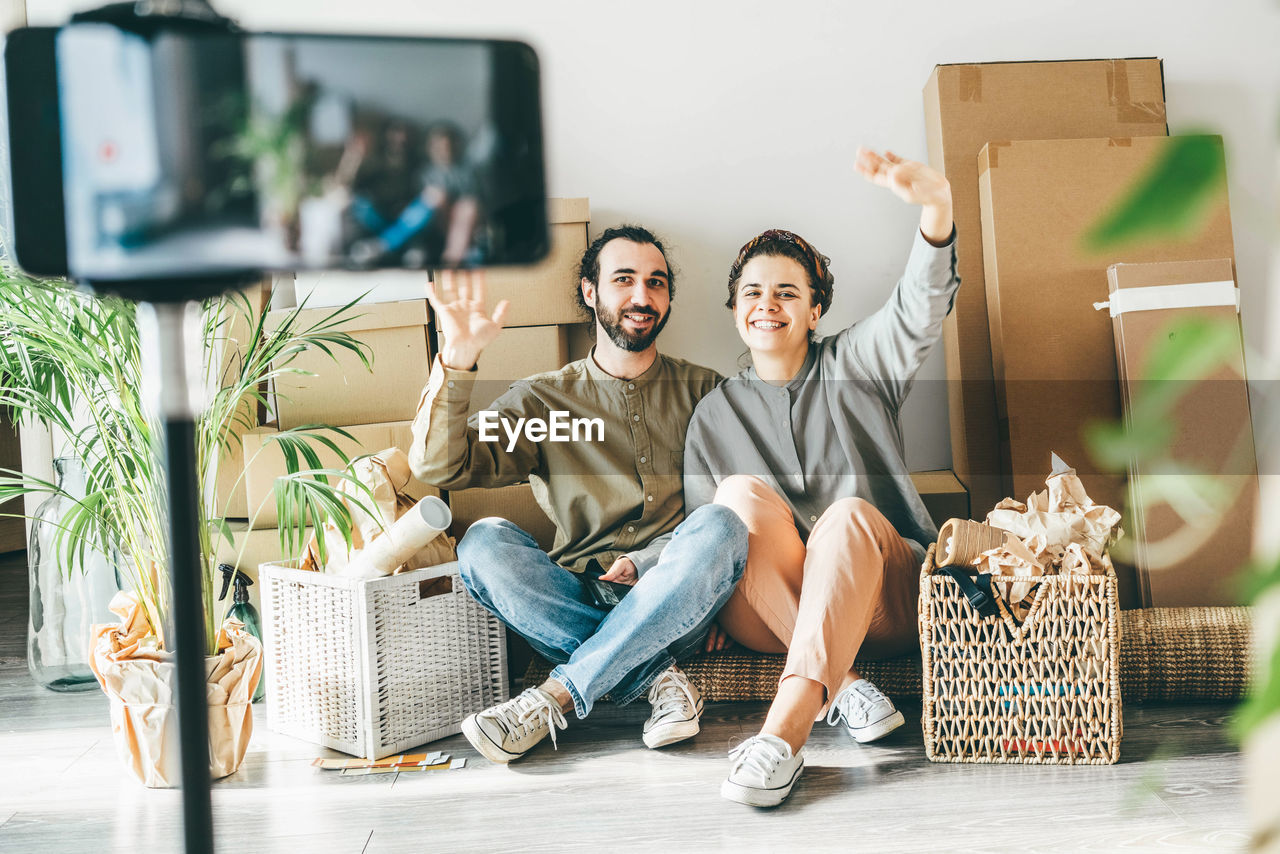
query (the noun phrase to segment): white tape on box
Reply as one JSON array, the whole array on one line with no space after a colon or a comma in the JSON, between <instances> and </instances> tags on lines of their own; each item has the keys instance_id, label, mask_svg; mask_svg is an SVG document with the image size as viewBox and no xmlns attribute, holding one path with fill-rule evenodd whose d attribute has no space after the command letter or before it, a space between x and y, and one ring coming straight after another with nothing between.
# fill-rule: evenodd
<instances>
[{"instance_id":1,"label":"white tape on box","mask_svg":"<svg viewBox=\"0 0 1280 854\"><path fill-rule=\"evenodd\" d=\"M1119 289L1113 292L1108 301L1093 303L1095 310L1108 309L1112 318L1128 312L1215 306L1234 306L1239 311L1239 290L1232 280L1211 282Z\"/></svg>"}]
</instances>

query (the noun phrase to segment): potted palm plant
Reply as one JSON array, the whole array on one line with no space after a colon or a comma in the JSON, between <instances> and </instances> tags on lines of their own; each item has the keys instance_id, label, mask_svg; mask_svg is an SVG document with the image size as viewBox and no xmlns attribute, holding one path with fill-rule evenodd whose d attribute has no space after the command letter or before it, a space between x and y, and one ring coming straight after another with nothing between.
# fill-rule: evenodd
<instances>
[{"instance_id":1,"label":"potted palm plant","mask_svg":"<svg viewBox=\"0 0 1280 854\"><path fill-rule=\"evenodd\" d=\"M134 305L119 300L93 298L64 282L30 279L9 268L0 269L0 407L15 417L44 422L66 437L68 455L78 459L85 477L74 493L59 484L14 471L0 471L0 501L36 492L60 496L65 508L53 531L63 573L75 573L90 553L115 555L122 595L112 602L122 624L102 631L93 668L108 695L123 682L143 682L152 694L139 700L147 713L133 716L113 698L113 724L126 761L147 785L176 785L176 755L163 756L164 733L138 744L137 725L142 718L164 722L171 702L172 662L166 629L170 618L163 456L157 441L158 421L141 389L141 359ZM292 359L309 348L354 351L366 366L370 364L361 344L338 328L351 317L353 301L304 324L297 309L269 331L265 302L258 306L242 291L204 304L205 365L212 393L196 427L196 450L202 486L200 531L205 640L211 700L226 708L211 712L213 774L222 777L238 768L252 728L249 702L261 672L261 646L237 626L223 626L214 599L217 569L214 558L219 539L231 542L231 529L215 508L213 484L218 461L252 427L268 381L290 371ZM307 518L326 518L350 541L351 515L337 487L346 471L322 468L317 450L326 447L348 462L334 435L351 436L336 428L313 425L280 432L271 438L283 448L288 474L277 487L282 546L288 554L300 551ZM117 680L100 672L105 649L108 658L130 661L130 674ZM151 667L150 676L138 677L137 661ZM218 744L219 732L235 743Z\"/></svg>"}]
</instances>

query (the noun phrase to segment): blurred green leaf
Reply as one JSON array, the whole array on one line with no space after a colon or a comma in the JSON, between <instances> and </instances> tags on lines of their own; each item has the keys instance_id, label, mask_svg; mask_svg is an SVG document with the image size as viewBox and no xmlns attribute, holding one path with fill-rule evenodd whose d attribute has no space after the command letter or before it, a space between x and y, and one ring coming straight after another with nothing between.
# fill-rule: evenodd
<instances>
[{"instance_id":1,"label":"blurred green leaf","mask_svg":"<svg viewBox=\"0 0 1280 854\"><path fill-rule=\"evenodd\" d=\"M1140 425L1132 424L1128 426L1117 422L1094 419L1084 425L1081 434L1095 461L1107 471L1125 471L1132 463L1158 458L1166 452L1173 438L1173 425L1166 419L1151 419Z\"/></svg>"},{"instance_id":2,"label":"blurred green leaf","mask_svg":"<svg viewBox=\"0 0 1280 854\"><path fill-rule=\"evenodd\" d=\"M1234 718L1231 725L1233 733L1237 738L1243 740L1258 726L1280 712L1280 645L1272 650L1267 668Z\"/></svg>"},{"instance_id":3,"label":"blurred green leaf","mask_svg":"<svg viewBox=\"0 0 1280 854\"><path fill-rule=\"evenodd\" d=\"M1143 382L1195 382L1210 376L1240 352L1239 325L1234 319L1208 318L1201 316L1190 316L1176 321L1167 328L1164 335L1158 337L1144 363L1142 376Z\"/></svg>"},{"instance_id":4,"label":"blurred green leaf","mask_svg":"<svg viewBox=\"0 0 1280 854\"><path fill-rule=\"evenodd\" d=\"M1171 240L1191 235L1200 227L1207 205L1225 182L1225 164L1221 137L1207 135L1176 136L1148 171L1138 179L1133 189L1092 228L1081 238L1085 248L1094 253L1146 240Z\"/></svg>"},{"instance_id":5,"label":"blurred green leaf","mask_svg":"<svg viewBox=\"0 0 1280 854\"><path fill-rule=\"evenodd\" d=\"M1244 567L1239 574L1240 600L1248 604L1255 604L1261 595L1273 587L1280 584L1280 552L1271 559L1256 559Z\"/></svg>"}]
</instances>

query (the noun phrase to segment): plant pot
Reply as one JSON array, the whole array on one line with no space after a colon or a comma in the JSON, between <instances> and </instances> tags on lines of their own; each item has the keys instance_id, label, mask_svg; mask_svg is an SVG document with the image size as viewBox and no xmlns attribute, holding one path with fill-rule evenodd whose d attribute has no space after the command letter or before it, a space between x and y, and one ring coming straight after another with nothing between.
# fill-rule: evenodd
<instances>
[{"instance_id":1,"label":"plant pot","mask_svg":"<svg viewBox=\"0 0 1280 854\"><path fill-rule=\"evenodd\" d=\"M148 631L135 595L121 592L112 602L112 611L123 617L119 624L97 626L92 665L99 682L109 698L114 741L122 761L145 786L155 788L178 787L181 773L176 705L176 666L171 652L156 649L155 639ZM238 621L227 621L219 633L219 654L206 657L210 768L213 780L235 773L243 760L253 731L252 698L262 672L262 646Z\"/></svg>"}]
</instances>

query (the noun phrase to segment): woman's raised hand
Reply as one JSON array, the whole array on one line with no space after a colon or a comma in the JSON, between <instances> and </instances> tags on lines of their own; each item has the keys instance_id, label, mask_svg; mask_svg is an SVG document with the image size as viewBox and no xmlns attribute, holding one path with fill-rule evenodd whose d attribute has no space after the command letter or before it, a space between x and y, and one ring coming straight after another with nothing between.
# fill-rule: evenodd
<instances>
[{"instance_id":1,"label":"woman's raised hand","mask_svg":"<svg viewBox=\"0 0 1280 854\"><path fill-rule=\"evenodd\" d=\"M951 204L950 184L942 174L922 163L902 158L890 151L885 151L883 155L861 147L856 152L855 170L865 178L878 186L887 188L907 203L925 206Z\"/></svg>"},{"instance_id":2,"label":"woman's raised hand","mask_svg":"<svg viewBox=\"0 0 1280 854\"><path fill-rule=\"evenodd\" d=\"M935 245L944 246L950 238L953 228L951 187L945 176L923 163L902 158L890 151L885 151L883 155L861 147L856 152L855 170L873 184L887 188L905 202L922 206L920 229L924 237Z\"/></svg>"},{"instance_id":3,"label":"woman's raised hand","mask_svg":"<svg viewBox=\"0 0 1280 854\"><path fill-rule=\"evenodd\" d=\"M509 302L500 300L491 317L485 313L486 291L483 273L457 270L443 270L436 273L436 281L427 283L427 296L438 320L440 333L445 340L441 352L441 360L450 368L469 370L474 366L482 350L497 337L502 328Z\"/></svg>"}]
</instances>

